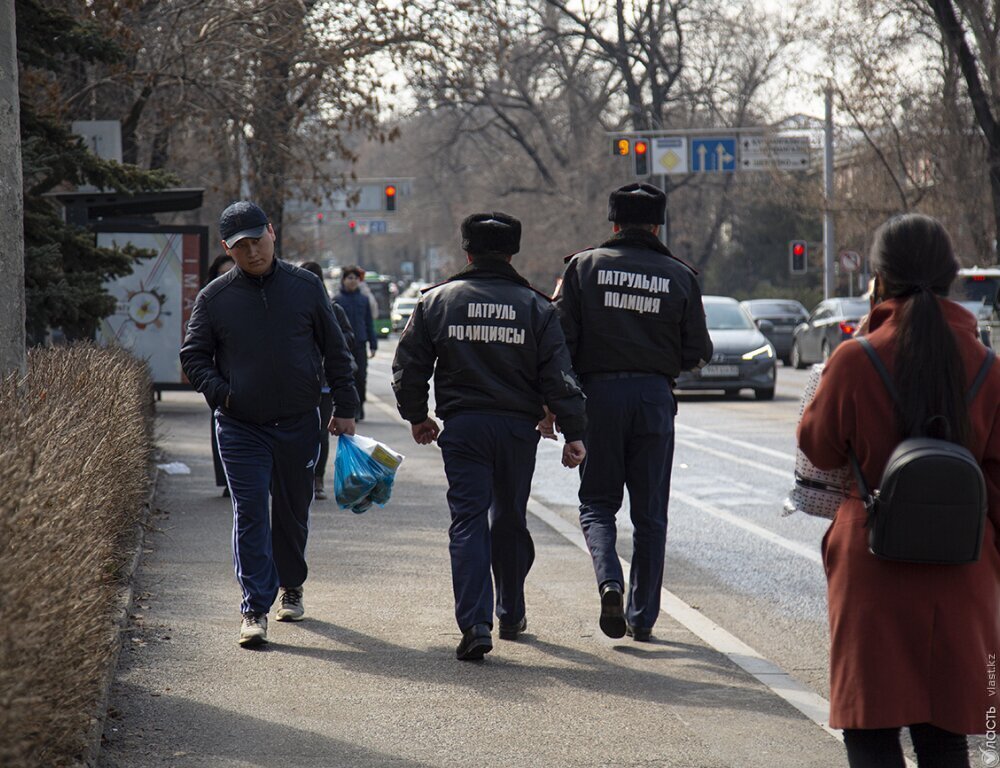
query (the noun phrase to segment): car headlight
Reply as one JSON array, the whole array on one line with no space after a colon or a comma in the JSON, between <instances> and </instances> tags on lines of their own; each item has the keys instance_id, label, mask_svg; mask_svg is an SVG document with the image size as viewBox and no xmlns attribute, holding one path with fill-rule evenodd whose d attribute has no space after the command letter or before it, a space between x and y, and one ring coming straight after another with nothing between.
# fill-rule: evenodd
<instances>
[{"instance_id":1,"label":"car headlight","mask_svg":"<svg viewBox=\"0 0 1000 768\"><path fill-rule=\"evenodd\" d=\"M397 322L402 320L402 315L401 315L397 313L393 313L390 318L395 322Z\"/></svg>"},{"instance_id":2,"label":"car headlight","mask_svg":"<svg viewBox=\"0 0 1000 768\"><path fill-rule=\"evenodd\" d=\"M752 360L763 355L766 355L766 357L770 358L774 357L773 348L768 344L748 352L742 355L742 360Z\"/></svg>"}]
</instances>

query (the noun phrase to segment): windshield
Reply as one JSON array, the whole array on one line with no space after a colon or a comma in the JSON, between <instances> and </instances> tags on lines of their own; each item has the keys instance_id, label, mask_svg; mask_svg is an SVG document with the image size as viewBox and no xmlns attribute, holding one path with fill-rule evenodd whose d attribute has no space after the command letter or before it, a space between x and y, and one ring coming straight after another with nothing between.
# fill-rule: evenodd
<instances>
[{"instance_id":1,"label":"windshield","mask_svg":"<svg viewBox=\"0 0 1000 768\"><path fill-rule=\"evenodd\" d=\"M379 310L378 317L384 318L389 316L391 300L388 282L366 281L365 284L369 289L376 300Z\"/></svg>"},{"instance_id":2,"label":"windshield","mask_svg":"<svg viewBox=\"0 0 1000 768\"><path fill-rule=\"evenodd\" d=\"M870 302L866 299L849 299L841 301L841 307L844 317L849 318L860 318L867 314L870 310Z\"/></svg>"},{"instance_id":3,"label":"windshield","mask_svg":"<svg viewBox=\"0 0 1000 768\"><path fill-rule=\"evenodd\" d=\"M704 304L707 320L708 330L724 330L751 329L755 327L744 311L735 303L725 303L708 302Z\"/></svg>"},{"instance_id":4,"label":"windshield","mask_svg":"<svg viewBox=\"0 0 1000 768\"><path fill-rule=\"evenodd\" d=\"M803 308L798 302L790 301L781 302L777 301L772 302L766 301L752 301L748 303L748 308L752 315L756 317L764 316L783 315L792 315L805 316L806 314Z\"/></svg>"},{"instance_id":5,"label":"windshield","mask_svg":"<svg viewBox=\"0 0 1000 768\"><path fill-rule=\"evenodd\" d=\"M418 299L412 298L402 298L395 301L395 308L398 310L412 310L416 306Z\"/></svg>"},{"instance_id":6,"label":"windshield","mask_svg":"<svg viewBox=\"0 0 1000 768\"><path fill-rule=\"evenodd\" d=\"M955 301L984 303L990 306L995 306L998 302L998 292L1000 292L1000 278L980 276L974 277L966 277L960 276L953 283L949 297Z\"/></svg>"}]
</instances>

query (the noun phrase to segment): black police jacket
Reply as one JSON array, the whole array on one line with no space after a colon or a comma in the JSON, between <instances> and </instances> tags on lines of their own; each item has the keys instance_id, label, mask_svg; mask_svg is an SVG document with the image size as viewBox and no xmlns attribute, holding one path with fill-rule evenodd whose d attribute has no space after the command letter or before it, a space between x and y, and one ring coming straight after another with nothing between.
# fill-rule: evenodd
<instances>
[{"instance_id":1,"label":"black police jacket","mask_svg":"<svg viewBox=\"0 0 1000 768\"><path fill-rule=\"evenodd\" d=\"M272 270L264 276L250 276L236 267L206 286L197 296L180 353L183 371L195 389L203 394L211 408L219 407L235 418L255 423L264 423L305 412L318 406L324 374L332 392L337 417L353 419L358 403L352 371L352 358L322 283L312 273L276 259Z\"/></svg>"},{"instance_id":2,"label":"black police jacket","mask_svg":"<svg viewBox=\"0 0 1000 768\"><path fill-rule=\"evenodd\" d=\"M460 412L510 413L537 419L544 417L543 402L556 416L566 440L582 439L586 426L585 398L575 377L559 320L548 298L536 292L508 263L499 259L478 260L447 281L424 292L400 339L393 363L393 386L401 416L415 425L428 417L428 380L434 375L437 415L445 420Z\"/></svg>"},{"instance_id":3,"label":"black police jacket","mask_svg":"<svg viewBox=\"0 0 1000 768\"><path fill-rule=\"evenodd\" d=\"M693 269L673 256L652 233L637 229L626 229L599 247L574 254L569 258L555 302L576 372L580 375L608 372L646 372L675 378L680 372L702 367L711 359L713 346L707 330L700 289Z\"/></svg>"}]
</instances>

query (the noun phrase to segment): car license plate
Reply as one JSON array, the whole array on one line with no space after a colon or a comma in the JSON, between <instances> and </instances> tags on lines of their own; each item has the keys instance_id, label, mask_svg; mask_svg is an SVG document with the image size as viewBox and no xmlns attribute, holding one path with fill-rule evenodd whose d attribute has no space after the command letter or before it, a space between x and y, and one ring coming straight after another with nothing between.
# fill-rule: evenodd
<instances>
[{"instance_id":1,"label":"car license plate","mask_svg":"<svg viewBox=\"0 0 1000 768\"><path fill-rule=\"evenodd\" d=\"M701 370L701 374L703 378L720 377L735 377L739 375L739 367L735 365L708 365Z\"/></svg>"}]
</instances>

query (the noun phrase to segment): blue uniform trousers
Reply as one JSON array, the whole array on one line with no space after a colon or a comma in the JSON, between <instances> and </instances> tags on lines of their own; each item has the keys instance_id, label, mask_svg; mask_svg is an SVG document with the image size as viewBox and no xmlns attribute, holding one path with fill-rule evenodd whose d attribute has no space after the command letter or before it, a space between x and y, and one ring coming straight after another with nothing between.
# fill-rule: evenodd
<instances>
[{"instance_id":1,"label":"blue uniform trousers","mask_svg":"<svg viewBox=\"0 0 1000 768\"><path fill-rule=\"evenodd\" d=\"M599 587L609 581L624 585L623 574L616 550L616 515L623 501L623 486L628 488L634 532L626 620L632 627L652 628L658 616L664 565L669 489L673 456L675 401L668 378L651 375L626 378L584 377L583 386L587 399L586 459L581 466L580 507L581 526L591 553Z\"/></svg>"},{"instance_id":2,"label":"blue uniform trousers","mask_svg":"<svg viewBox=\"0 0 1000 768\"><path fill-rule=\"evenodd\" d=\"M313 496L314 471L319 451L318 413L317 409L299 415L260 425L236 419L216 410L218 445L230 488L234 513L233 550L236 577L242 591L241 611L267 612L276 598L279 587L300 587L307 578L305 550L308 533L308 515Z\"/></svg>"},{"instance_id":3,"label":"blue uniform trousers","mask_svg":"<svg viewBox=\"0 0 1000 768\"><path fill-rule=\"evenodd\" d=\"M449 532L456 621L463 631L476 624L487 624L492 628L493 586L490 575L491 567L496 586L496 617L505 624L515 624L525 616L524 581L534 559L534 547L526 522L526 506L530 492L539 435L532 420L523 417L469 412L449 417L438 440L449 485L447 496L452 520Z\"/></svg>"}]
</instances>

